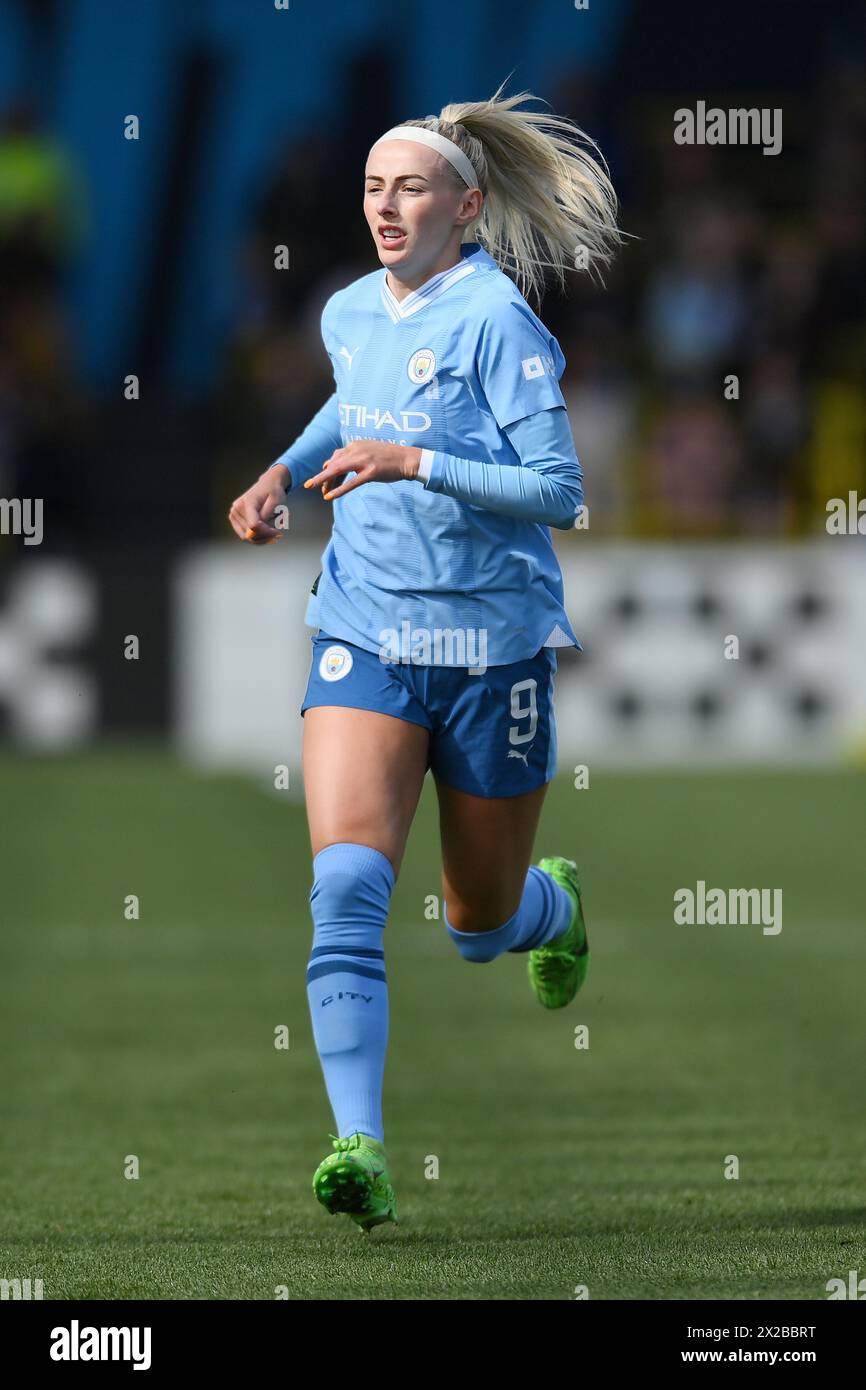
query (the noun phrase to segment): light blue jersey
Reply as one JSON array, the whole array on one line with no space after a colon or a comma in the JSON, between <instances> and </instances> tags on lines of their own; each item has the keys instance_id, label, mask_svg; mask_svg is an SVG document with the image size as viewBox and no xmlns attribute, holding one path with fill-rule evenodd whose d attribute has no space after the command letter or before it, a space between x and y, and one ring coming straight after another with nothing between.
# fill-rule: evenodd
<instances>
[{"instance_id":1,"label":"light blue jersey","mask_svg":"<svg viewBox=\"0 0 866 1390\"><path fill-rule=\"evenodd\" d=\"M514 470L529 475L506 430L540 411L568 426L559 380L566 365L559 345L486 250L474 242L462 245L460 261L399 302L388 288L383 267L330 296L322 312L322 336L333 366L341 441L376 439L425 449L423 480L365 484L333 502L333 532L322 558L322 573L307 609L306 623L363 648L416 664L501 665L527 659L545 646L579 645L565 612L561 574L547 524L475 505L438 489L461 491L460 479L489 464L485 496L498 476L520 484ZM559 502L551 517L554 525L571 526L579 491L579 466L574 458L576 485L552 485ZM286 453L294 487L304 481Z\"/></svg>"}]
</instances>

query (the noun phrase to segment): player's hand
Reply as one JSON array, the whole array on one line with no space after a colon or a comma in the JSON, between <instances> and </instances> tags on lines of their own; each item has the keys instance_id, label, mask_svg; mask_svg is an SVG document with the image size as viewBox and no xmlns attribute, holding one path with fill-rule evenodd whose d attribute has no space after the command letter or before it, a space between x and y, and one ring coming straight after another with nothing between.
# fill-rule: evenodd
<instances>
[{"instance_id":1,"label":"player's hand","mask_svg":"<svg viewBox=\"0 0 866 1390\"><path fill-rule=\"evenodd\" d=\"M236 534L243 540L259 545L271 543L279 539L285 532L268 523L278 505L285 502L285 486L289 480L289 471L284 465L267 470L244 494L234 500L227 516Z\"/></svg>"},{"instance_id":2,"label":"player's hand","mask_svg":"<svg viewBox=\"0 0 866 1390\"><path fill-rule=\"evenodd\" d=\"M385 483L416 478L421 449L377 440L358 440L336 450L323 466L320 472L306 481L303 486L308 489L320 485L325 500L331 501L366 483L373 482ZM347 478L347 473L354 473L355 477Z\"/></svg>"}]
</instances>

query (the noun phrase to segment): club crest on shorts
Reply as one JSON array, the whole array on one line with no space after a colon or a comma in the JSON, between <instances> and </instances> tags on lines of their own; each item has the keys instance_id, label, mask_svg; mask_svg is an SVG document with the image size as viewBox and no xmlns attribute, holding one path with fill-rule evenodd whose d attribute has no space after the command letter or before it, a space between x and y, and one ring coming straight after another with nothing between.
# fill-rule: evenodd
<instances>
[{"instance_id":1,"label":"club crest on shorts","mask_svg":"<svg viewBox=\"0 0 866 1390\"><path fill-rule=\"evenodd\" d=\"M346 676L352 668L353 662L352 654L345 646L334 645L327 648L320 658L319 667L319 674L323 680L331 682L336 681Z\"/></svg>"},{"instance_id":2,"label":"club crest on shorts","mask_svg":"<svg viewBox=\"0 0 866 1390\"><path fill-rule=\"evenodd\" d=\"M416 350L409 359L407 370L409 378L414 384L422 384L428 381L434 375L436 367L435 355L430 348Z\"/></svg>"}]
</instances>

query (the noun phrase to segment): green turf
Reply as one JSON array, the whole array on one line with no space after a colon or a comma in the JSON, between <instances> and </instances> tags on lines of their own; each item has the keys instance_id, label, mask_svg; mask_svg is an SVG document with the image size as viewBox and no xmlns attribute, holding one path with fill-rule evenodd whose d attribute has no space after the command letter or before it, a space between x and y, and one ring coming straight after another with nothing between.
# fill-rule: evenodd
<instances>
[{"instance_id":1,"label":"green turf","mask_svg":"<svg viewBox=\"0 0 866 1390\"><path fill-rule=\"evenodd\" d=\"M0 1278L43 1278L46 1298L273 1298L279 1285L293 1298L571 1299L582 1284L593 1298L824 1298L827 1279L866 1268L863 1234L866 1136L861 832L865 776L855 773L594 774L588 791L557 783L548 797L537 852L575 856L582 867L592 955L588 985L568 1009L547 1013L533 999L521 956L478 967L460 959L439 922L424 920L424 897L439 892L435 799L426 788L386 931L392 1026L385 1092L386 1137L402 1223L363 1237L347 1219L331 1217L315 1203L309 1184L333 1126L311 1037L303 975L310 942L308 840L301 806L241 778L195 776L157 749L114 750L78 760L0 759L3 812L0 1043L6 1064L0 1096ZM777 938L755 926L674 926L673 891L701 878L711 885L783 887L785 926ZM141 920L124 920L123 898L140 895ZM590 1049L574 1049L575 1025L589 1025ZM274 1028L290 1027L289 1051L273 1048ZM740 1179L723 1178L727 1154L739 1156ZM140 1179L123 1178L126 1155L139 1157ZM440 1176L424 1177L435 1154Z\"/></svg>"}]
</instances>

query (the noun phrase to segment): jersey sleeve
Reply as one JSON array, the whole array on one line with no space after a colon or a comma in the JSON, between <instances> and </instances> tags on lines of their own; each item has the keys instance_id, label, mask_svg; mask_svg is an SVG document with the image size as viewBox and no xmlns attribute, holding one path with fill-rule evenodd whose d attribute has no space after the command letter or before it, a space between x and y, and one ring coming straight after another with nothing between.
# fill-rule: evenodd
<instances>
[{"instance_id":1,"label":"jersey sleeve","mask_svg":"<svg viewBox=\"0 0 866 1390\"><path fill-rule=\"evenodd\" d=\"M559 383L566 362L557 340L534 320L528 309L513 300L493 306L483 320L476 348L475 365L478 380L493 415L501 429L527 416L557 407L566 407Z\"/></svg>"},{"instance_id":2,"label":"jersey sleeve","mask_svg":"<svg viewBox=\"0 0 866 1390\"><path fill-rule=\"evenodd\" d=\"M518 465L503 465L461 458L439 451L423 450L417 477L427 489L488 510L561 529L573 528L577 510L583 503L582 470L576 455L566 407L557 407L538 412L506 427L506 434L519 459Z\"/></svg>"}]
</instances>

